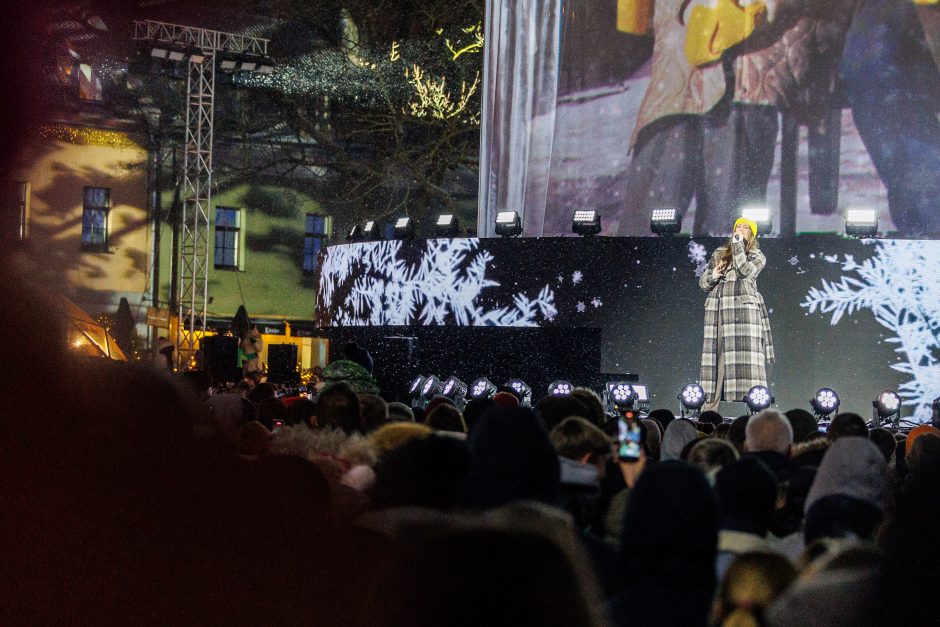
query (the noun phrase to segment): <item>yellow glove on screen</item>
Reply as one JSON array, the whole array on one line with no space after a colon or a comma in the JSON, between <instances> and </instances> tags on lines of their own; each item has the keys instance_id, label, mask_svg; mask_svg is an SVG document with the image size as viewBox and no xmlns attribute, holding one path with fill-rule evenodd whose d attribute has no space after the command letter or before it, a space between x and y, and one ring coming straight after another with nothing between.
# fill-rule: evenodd
<instances>
[{"instance_id":1,"label":"yellow glove on screen","mask_svg":"<svg viewBox=\"0 0 940 627\"><path fill-rule=\"evenodd\" d=\"M687 26L685 52L687 60L691 65L698 66L717 61L728 48L745 40L766 17L766 5L762 2L756 2L744 7L739 6L735 0L719 0L714 8L698 5L692 7Z\"/></svg>"},{"instance_id":2,"label":"yellow glove on screen","mask_svg":"<svg viewBox=\"0 0 940 627\"><path fill-rule=\"evenodd\" d=\"M647 34L649 30L653 7L653 0L618 0L617 5L617 29L622 32L638 35L643 35Z\"/></svg>"}]
</instances>

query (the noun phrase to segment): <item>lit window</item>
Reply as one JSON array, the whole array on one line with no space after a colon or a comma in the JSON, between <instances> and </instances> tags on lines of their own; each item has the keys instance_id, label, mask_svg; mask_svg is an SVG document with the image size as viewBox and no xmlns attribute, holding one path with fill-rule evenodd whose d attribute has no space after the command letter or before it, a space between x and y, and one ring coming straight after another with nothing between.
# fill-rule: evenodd
<instances>
[{"instance_id":1,"label":"lit window","mask_svg":"<svg viewBox=\"0 0 940 627\"><path fill-rule=\"evenodd\" d=\"M239 246L241 222L240 217L241 209L222 207L216 207L215 224L215 268L238 268L239 258Z\"/></svg>"},{"instance_id":2,"label":"lit window","mask_svg":"<svg viewBox=\"0 0 940 627\"><path fill-rule=\"evenodd\" d=\"M327 238L327 217L321 215L307 214L305 227L304 244L303 271L308 272L314 272L317 268L318 256Z\"/></svg>"},{"instance_id":3,"label":"lit window","mask_svg":"<svg viewBox=\"0 0 940 627\"><path fill-rule=\"evenodd\" d=\"M100 252L106 252L108 248L108 220L110 209L110 188L84 187L82 226L82 249Z\"/></svg>"}]
</instances>

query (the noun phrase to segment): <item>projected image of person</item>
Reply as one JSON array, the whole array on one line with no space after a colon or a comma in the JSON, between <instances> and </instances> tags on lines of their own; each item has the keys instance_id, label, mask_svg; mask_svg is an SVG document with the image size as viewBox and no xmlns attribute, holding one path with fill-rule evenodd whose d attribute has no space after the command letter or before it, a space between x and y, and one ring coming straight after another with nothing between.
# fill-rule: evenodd
<instances>
[{"instance_id":1,"label":"projected image of person","mask_svg":"<svg viewBox=\"0 0 940 627\"><path fill-rule=\"evenodd\" d=\"M835 0L810 9L792 0L715 0L656 0L650 12L654 43L650 81L639 110L630 149L633 155L628 173L626 206L646 216L654 208L673 207L684 213L695 198L694 234L721 234L740 207L765 203L774 162L780 110L815 132L809 134L811 168L817 167L810 194L816 212L834 211L833 193L820 194L817 179L825 179L832 188L831 176L819 177L818 165L829 162L815 157L820 150L815 139L822 129L837 133L839 120L831 121L832 96L839 56L855 0Z\"/></svg>"},{"instance_id":2,"label":"projected image of person","mask_svg":"<svg viewBox=\"0 0 940 627\"><path fill-rule=\"evenodd\" d=\"M767 386L766 362L773 363L775 358L768 313L763 298L757 289L756 278L766 264L766 259L757 242L757 223L740 217L734 224L732 238L715 251L699 281L701 288L708 293L705 304L704 335L699 383L704 389L707 401L702 410L717 410L720 400L741 401L752 386L759 385Z\"/></svg>"}]
</instances>

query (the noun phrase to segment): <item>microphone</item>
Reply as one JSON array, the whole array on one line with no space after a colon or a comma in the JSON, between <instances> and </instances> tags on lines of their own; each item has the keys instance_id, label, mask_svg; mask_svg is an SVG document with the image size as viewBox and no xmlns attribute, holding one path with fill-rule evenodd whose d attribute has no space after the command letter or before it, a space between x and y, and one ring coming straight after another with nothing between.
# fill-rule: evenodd
<instances>
[{"instance_id":1,"label":"microphone","mask_svg":"<svg viewBox=\"0 0 940 627\"><path fill-rule=\"evenodd\" d=\"M740 234L735 233L733 236L733 242L737 243L741 242L742 238Z\"/></svg>"}]
</instances>

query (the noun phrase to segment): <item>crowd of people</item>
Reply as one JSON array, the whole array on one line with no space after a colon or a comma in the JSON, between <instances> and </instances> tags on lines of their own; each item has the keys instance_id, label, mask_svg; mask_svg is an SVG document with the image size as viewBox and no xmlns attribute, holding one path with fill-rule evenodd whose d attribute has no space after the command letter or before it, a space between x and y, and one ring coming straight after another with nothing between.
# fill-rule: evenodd
<instances>
[{"instance_id":1,"label":"crowd of people","mask_svg":"<svg viewBox=\"0 0 940 627\"><path fill-rule=\"evenodd\" d=\"M570 396L542 398L529 407L508 387L490 399L462 404L440 397L418 408L357 392L344 381L330 381L311 398L250 379L220 388L204 373L179 375L124 363L70 357L49 338L14 335L9 347L40 350L8 377L4 419L0 424L0 566L4 588L0 606L2 624L82 622L100 623L398 625L920 625L935 624L940 613L934 592L940 580L940 430L928 423L905 434L871 428L857 414L838 414L824 430L806 410L768 411L732 419L707 411L691 420L660 408L640 417L642 447L638 460L626 462L616 454L617 421L592 390L577 388ZM26 298L25 311L42 312Z\"/></svg>"}]
</instances>

